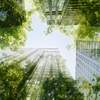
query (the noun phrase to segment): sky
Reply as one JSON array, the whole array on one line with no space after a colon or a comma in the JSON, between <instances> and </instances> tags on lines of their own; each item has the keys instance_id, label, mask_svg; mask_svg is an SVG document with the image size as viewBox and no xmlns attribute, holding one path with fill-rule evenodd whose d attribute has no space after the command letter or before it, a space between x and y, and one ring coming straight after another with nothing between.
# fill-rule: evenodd
<instances>
[{"instance_id":1,"label":"sky","mask_svg":"<svg viewBox=\"0 0 100 100\"><path fill-rule=\"evenodd\" d=\"M75 57L76 53L75 55L75 50L67 50L66 46L69 44L72 44L73 43L73 39L69 37L68 37L65 35L56 30L57 31L52 32L52 34L46 35L45 35L44 31L46 30L47 26L48 25L44 22L40 22L42 21L39 19L37 14L35 14L32 18L32 22L31 26L33 30L34 31L27 32L27 36L28 38L25 46L23 47L28 48L58 48L62 57L66 59L67 61L66 63L67 67L69 70L72 76L75 78Z\"/></svg>"}]
</instances>

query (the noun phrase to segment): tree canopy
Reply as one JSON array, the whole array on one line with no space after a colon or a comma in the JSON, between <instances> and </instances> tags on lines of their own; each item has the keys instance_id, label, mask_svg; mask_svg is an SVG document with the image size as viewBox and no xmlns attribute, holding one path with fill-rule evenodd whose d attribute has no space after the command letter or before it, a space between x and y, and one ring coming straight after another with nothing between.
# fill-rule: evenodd
<instances>
[{"instance_id":1,"label":"tree canopy","mask_svg":"<svg viewBox=\"0 0 100 100\"><path fill-rule=\"evenodd\" d=\"M81 92L82 90L82 94L83 92L85 97L84 100L92 100L90 99L95 100L99 100L100 96L100 76L95 75L95 76L91 81L91 83L87 81L87 80L82 77L77 80L78 84L78 88L79 88Z\"/></svg>"},{"instance_id":2,"label":"tree canopy","mask_svg":"<svg viewBox=\"0 0 100 100\"><path fill-rule=\"evenodd\" d=\"M3 49L10 48L8 49L15 50L19 48L19 47L24 46L27 39L26 30L30 31L32 30L30 26L31 22L31 17L34 12L34 8L33 10L26 10L25 7L24 2L21 0L14 1L14 0L11 1L7 0L1 0L0 3L0 48Z\"/></svg>"},{"instance_id":3,"label":"tree canopy","mask_svg":"<svg viewBox=\"0 0 100 100\"><path fill-rule=\"evenodd\" d=\"M70 77L63 77L63 76L61 73L60 75L57 79L57 76L56 78L50 77L52 78L46 78L48 79L44 82L43 86L44 92L42 96L41 100L84 100L84 96L78 89L76 85L76 82Z\"/></svg>"},{"instance_id":4,"label":"tree canopy","mask_svg":"<svg viewBox=\"0 0 100 100\"><path fill-rule=\"evenodd\" d=\"M16 26L18 27L7 28L1 29L0 27L0 48L3 49L10 48L8 49L15 50L19 48L19 47L24 45L26 41L27 38L25 30L22 26Z\"/></svg>"},{"instance_id":5,"label":"tree canopy","mask_svg":"<svg viewBox=\"0 0 100 100\"><path fill-rule=\"evenodd\" d=\"M22 25L22 23L26 21L26 14L24 8L24 2L23 4L22 0L18 0L16 1L12 0L12 1L5 0L1 0L0 3L0 27L3 28L17 26Z\"/></svg>"},{"instance_id":6,"label":"tree canopy","mask_svg":"<svg viewBox=\"0 0 100 100\"><path fill-rule=\"evenodd\" d=\"M5 60L0 62L0 77L1 75L0 80L0 99L3 100L26 100L27 96L29 95L28 92L30 92L26 89L28 89L28 81L31 79L32 73L33 72L35 67L36 67L34 63L34 62L28 60L24 63L26 63L24 67L22 65L20 61L19 63L19 59L16 59L18 58L12 56L9 60ZM11 57L6 55L5 55L2 57ZM21 61L21 58L20 59Z\"/></svg>"},{"instance_id":7,"label":"tree canopy","mask_svg":"<svg viewBox=\"0 0 100 100\"><path fill-rule=\"evenodd\" d=\"M0 77L1 75L0 80L0 99L3 100L9 100L14 99L12 100L17 100L15 95L17 92L17 87L18 85L21 81L23 77L23 69L22 69L20 64L18 63L15 62L17 61L8 62L10 61L6 61L4 62L0 62Z\"/></svg>"}]
</instances>

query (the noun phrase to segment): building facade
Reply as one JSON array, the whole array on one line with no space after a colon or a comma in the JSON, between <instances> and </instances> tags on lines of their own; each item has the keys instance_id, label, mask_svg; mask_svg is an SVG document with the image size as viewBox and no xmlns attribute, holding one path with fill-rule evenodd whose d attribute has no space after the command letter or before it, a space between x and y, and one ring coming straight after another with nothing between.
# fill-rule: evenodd
<instances>
[{"instance_id":1,"label":"building facade","mask_svg":"<svg viewBox=\"0 0 100 100\"><path fill-rule=\"evenodd\" d=\"M91 83L92 83L92 79L95 78L94 75L100 75L100 41L77 41L76 44L76 74L75 78L77 79L79 77L84 77L86 79Z\"/></svg>"},{"instance_id":2,"label":"building facade","mask_svg":"<svg viewBox=\"0 0 100 100\"><path fill-rule=\"evenodd\" d=\"M31 99L33 100L33 98L36 100L41 100L40 97L41 99L42 88L42 84L45 83L43 82L47 80L47 78L54 77L56 78L59 77L60 73L63 73L63 77L69 76L70 74L68 70L66 70L65 61L60 55L60 53L57 48L53 48L49 49L51 48L47 48L45 49L39 49L39 55L42 54L43 55L39 63L38 64L36 71L35 71L31 81L29 83L29 88L30 88L29 90L30 94L27 99L31 100ZM35 93L32 92L33 88L35 91ZM40 52L41 50L41 53Z\"/></svg>"},{"instance_id":3,"label":"building facade","mask_svg":"<svg viewBox=\"0 0 100 100\"><path fill-rule=\"evenodd\" d=\"M71 1L70 3L69 0L39 0L39 2L43 5L41 5L43 10L44 16L45 14L46 20L48 25L55 25L59 24L59 25L63 24L70 25L75 23L72 23L69 19L70 17L70 19L74 16L72 15L76 13L74 13L76 10L77 9L73 10L70 6ZM72 3L77 4L75 2ZM66 18L66 22L65 20Z\"/></svg>"}]
</instances>

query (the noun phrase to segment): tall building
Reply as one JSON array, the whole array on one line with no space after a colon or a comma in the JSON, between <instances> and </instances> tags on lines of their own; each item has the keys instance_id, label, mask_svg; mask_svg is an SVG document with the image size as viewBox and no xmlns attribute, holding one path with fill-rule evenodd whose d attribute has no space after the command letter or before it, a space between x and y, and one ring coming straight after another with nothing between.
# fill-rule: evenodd
<instances>
[{"instance_id":1,"label":"tall building","mask_svg":"<svg viewBox=\"0 0 100 100\"><path fill-rule=\"evenodd\" d=\"M100 41L77 41L76 44L76 77L75 75L76 79L79 77L83 77L89 81L91 83L92 83L91 79L92 80L94 77L95 79L94 74L97 75L99 75L100 73Z\"/></svg>"},{"instance_id":2,"label":"tall building","mask_svg":"<svg viewBox=\"0 0 100 100\"><path fill-rule=\"evenodd\" d=\"M99 23L100 21L99 19L94 12L96 11L99 15L98 9L100 9L100 2L98 1L88 1L84 0L86 1L82 0L84 1L76 0L39 0L39 1L41 5L41 7L45 16L47 20L47 24L52 25L58 25L56 24L63 25L78 25L79 23L83 24L88 22L89 24L90 22L90 25L94 26L96 25L100 25ZM82 21L85 19L84 18L86 18L87 22L86 22ZM94 23L93 21L91 22L92 19L96 21Z\"/></svg>"},{"instance_id":3,"label":"tall building","mask_svg":"<svg viewBox=\"0 0 100 100\"><path fill-rule=\"evenodd\" d=\"M68 0L41 0L43 1L39 0L42 5L43 12L47 20L47 24L51 25L62 24L62 22L64 22L63 24L65 24L64 19L65 19L65 16L67 20L68 18L67 22L68 20L67 25L71 25L71 22L69 20L70 17L71 19L72 15L71 16L72 12L76 12L74 10L70 8L70 5Z\"/></svg>"},{"instance_id":4,"label":"tall building","mask_svg":"<svg viewBox=\"0 0 100 100\"><path fill-rule=\"evenodd\" d=\"M27 90L29 95L27 96L26 100L41 100L42 86L42 85L47 78L50 78L55 77L55 78L59 77L60 73L64 74L63 75L63 77L70 76L71 76L69 71L67 69L65 64L65 60L61 57L59 50L56 48L43 48L35 49L29 48L31 49L22 49L16 53L17 52L13 52L12 57L11 55L5 58L2 58L1 61L8 60L9 60L13 57L19 59L19 60L17 61L21 63L24 68L26 64L26 61L31 61L32 63L28 68L27 74L29 77L26 76L26 77L27 78L22 80L22 84L26 83L25 84L29 87L28 88Z\"/></svg>"}]
</instances>

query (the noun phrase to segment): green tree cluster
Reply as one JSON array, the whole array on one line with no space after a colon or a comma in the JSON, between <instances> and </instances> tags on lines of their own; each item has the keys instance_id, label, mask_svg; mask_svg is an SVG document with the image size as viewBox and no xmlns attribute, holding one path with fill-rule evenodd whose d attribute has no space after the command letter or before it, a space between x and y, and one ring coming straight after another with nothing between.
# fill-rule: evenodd
<instances>
[{"instance_id":1,"label":"green tree cluster","mask_svg":"<svg viewBox=\"0 0 100 100\"><path fill-rule=\"evenodd\" d=\"M77 79L79 80L74 80L70 77L63 77L61 73L60 76L57 78L52 78L54 77L48 78L47 79L44 83L43 86L43 92L41 96L41 99L39 100L99 100L100 96L100 76L96 76L95 79L92 79L92 83L89 83L86 79L82 78Z\"/></svg>"},{"instance_id":2,"label":"green tree cluster","mask_svg":"<svg viewBox=\"0 0 100 100\"><path fill-rule=\"evenodd\" d=\"M33 13L34 13L34 9L32 10L26 10L25 7L23 0L16 0L18 1L12 0L13 1L5 0L1 0L0 3L0 49L4 49L8 48L12 50L15 50L22 46L24 46L27 39L26 30L30 31L32 30L30 26L31 22L31 19L30 19Z\"/></svg>"},{"instance_id":3,"label":"green tree cluster","mask_svg":"<svg viewBox=\"0 0 100 100\"><path fill-rule=\"evenodd\" d=\"M77 23L77 31L72 32L75 34L71 34L73 38L74 37L77 41L77 39L93 39L95 37L96 33L96 32L100 33L100 10L99 6L100 8L100 1L96 0L76 0L72 1L74 0L69 0L69 3L70 5L68 9L70 9L70 10L66 11L65 16L64 18L63 16L63 19L62 24L67 26L66 20L68 19L72 21L72 23ZM68 16L68 12L71 12L69 11L72 10L71 15L73 15L72 20L69 15L69 18ZM63 31L63 33L68 34L68 32L67 31ZM99 34L97 38L98 39L100 38ZM71 25L74 26L75 26L75 24ZM73 27L72 28L73 30Z\"/></svg>"},{"instance_id":4,"label":"green tree cluster","mask_svg":"<svg viewBox=\"0 0 100 100\"><path fill-rule=\"evenodd\" d=\"M0 27L3 28L17 26L22 25L22 23L26 21L26 14L24 8L24 3L20 0L15 1L15 0L10 1L6 0L1 0L0 3L0 14L1 12L0 17L1 17L0 20Z\"/></svg>"},{"instance_id":5,"label":"green tree cluster","mask_svg":"<svg viewBox=\"0 0 100 100\"><path fill-rule=\"evenodd\" d=\"M76 81L74 80L70 77L63 77L63 76L61 73L58 78L52 78L54 77L48 78L47 79L44 83L43 85L44 93L42 95L42 99L40 100L84 100L84 96L79 90L76 85Z\"/></svg>"},{"instance_id":6,"label":"green tree cluster","mask_svg":"<svg viewBox=\"0 0 100 100\"><path fill-rule=\"evenodd\" d=\"M85 96L84 100L99 100L100 96L100 76L96 76L95 74L95 76L91 81L91 83L85 79L83 78L82 77L77 80L78 83L78 87L80 90L81 91L84 93L84 98Z\"/></svg>"},{"instance_id":7,"label":"green tree cluster","mask_svg":"<svg viewBox=\"0 0 100 100\"><path fill-rule=\"evenodd\" d=\"M16 59L12 57L11 59L7 61L8 60L2 61L0 63L0 77L1 75L0 80L0 99L3 100L26 100L26 99L28 95L28 82L31 78L33 70L34 70L35 66L32 61L26 61L26 65L23 67L20 61L20 64L19 61ZM4 57L9 57L6 55L4 55Z\"/></svg>"},{"instance_id":8,"label":"green tree cluster","mask_svg":"<svg viewBox=\"0 0 100 100\"><path fill-rule=\"evenodd\" d=\"M72 1L74 0L69 0L70 6L73 8L71 9L76 9L76 8L80 10L83 15L85 16L86 20L89 24L91 26L100 26L100 1L96 0L76 0Z\"/></svg>"},{"instance_id":9,"label":"green tree cluster","mask_svg":"<svg viewBox=\"0 0 100 100\"><path fill-rule=\"evenodd\" d=\"M17 27L7 28L2 28L4 29L0 28L0 48L3 49L10 48L8 49L15 50L19 48L19 47L24 46L27 39L27 36L25 30L22 26L15 26Z\"/></svg>"},{"instance_id":10,"label":"green tree cluster","mask_svg":"<svg viewBox=\"0 0 100 100\"><path fill-rule=\"evenodd\" d=\"M17 93L18 95L17 90L18 84L20 83L23 77L23 71L20 64L18 63L15 62L17 61L10 62L6 61L4 62L0 62L0 99L3 100L17 100L17 98L15 94ZM20 93L19 94L20 96Z\"/></svg>"}]
</instances>

